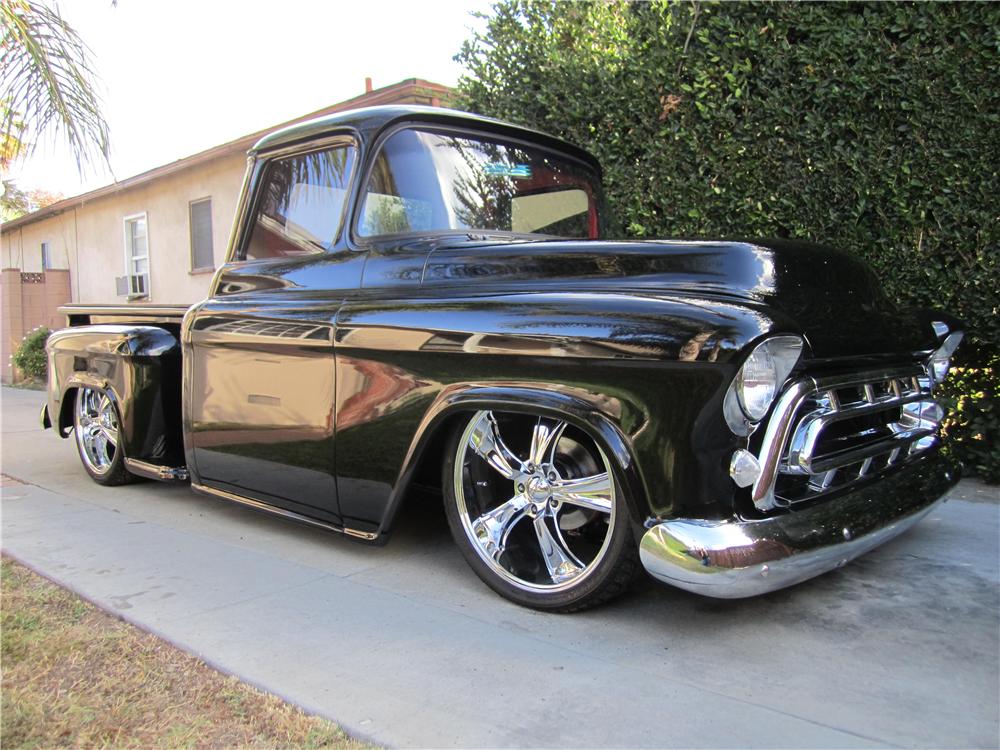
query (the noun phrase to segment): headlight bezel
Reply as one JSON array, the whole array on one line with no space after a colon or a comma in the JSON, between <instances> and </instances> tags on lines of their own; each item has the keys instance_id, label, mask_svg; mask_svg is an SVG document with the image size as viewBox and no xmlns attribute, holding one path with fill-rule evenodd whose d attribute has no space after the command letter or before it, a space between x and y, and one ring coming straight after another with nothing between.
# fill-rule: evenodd
<instances>
[{"instance_id":1,"label":"headlight bezel","mask_svg":"<svg viewBox=\"0 0 1000 750\"><path fill-rule=\"evenodd\" d=\"M942 336L941 327L945 325L935 321L934 328L941 339L941 344L931 355L926 364L927 373L935 385L939 385L944 382L950 370L951 358L964 338L964 331L952 331Z\"/></svg>"},{"instance_id":2,"label":"headlight bezel","mask_svg":"<svg viewBox=\"0 0 1000 750\"><path fill-rule=\"evenodd\" d=\"M803 337L792 334L769 336L758 343L745 358L727 390L723 406L724 415L731 432L742 437L751 434L759 423L766 417L789 375L801 357L804 346Z\"/></svg>"}]
</instances>

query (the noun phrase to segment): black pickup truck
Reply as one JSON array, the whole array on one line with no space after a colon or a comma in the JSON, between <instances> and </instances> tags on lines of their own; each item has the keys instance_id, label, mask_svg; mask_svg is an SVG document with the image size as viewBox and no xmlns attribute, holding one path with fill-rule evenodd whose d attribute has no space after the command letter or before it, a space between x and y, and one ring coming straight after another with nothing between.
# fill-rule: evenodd
<instances>
[{"instance_id":1,"label":"black pickup truck","mask_svg":"<svg viewBox=\"0 0 1000 750\"><path fill-rule=\"evenodd\" d=\"M627 587L641 566L662 582L714 597L745 597L790 585L832 569L904 531L929 511L959 476L940 450L941 408L931 395L962 336L960 322L941 312L900 310L886 299L869 270L841 251L794 241L610 241L606 239L600 166L590 154L557 138L506 123L447 110L380 106L321 118L267 135L252 150L225 263L214 276L208 299L192 306L68 306L69 326L49 338L49 391L42 424L76 441L85 470L101 485L125 484L137 477L190 482L194 490L374 543L385 543L402 504L436 497L413 488L437 487L455 540L474 571L502 596L536 608L569 612L607 600Z\"/></svg>"}]
</instances>

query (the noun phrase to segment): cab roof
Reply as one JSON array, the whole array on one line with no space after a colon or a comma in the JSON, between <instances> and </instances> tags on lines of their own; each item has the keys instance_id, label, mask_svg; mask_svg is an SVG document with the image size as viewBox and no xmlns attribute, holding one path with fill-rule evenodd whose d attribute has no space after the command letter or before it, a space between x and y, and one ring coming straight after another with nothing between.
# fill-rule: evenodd
<instances>
[{"instance_id":1,"label":"cab roof","mask_svg":"<svg viewBox=\"0 0 1000 750\"><path fill-rule=\"evenodd\" d=\"M355 109L335 113L285 127L263 137L251 148L250 153L257 153L292 145L334 133L339 130L351 130L356 132L364 143L372 143L385 128L406 122L446 125L508 136L535 143L569 154L588 163L600 172L600 165L596 158L585 150L569 142L543 132L471 113L446 108L412 105L388 105Z\"/></svg>"}]
</instances>

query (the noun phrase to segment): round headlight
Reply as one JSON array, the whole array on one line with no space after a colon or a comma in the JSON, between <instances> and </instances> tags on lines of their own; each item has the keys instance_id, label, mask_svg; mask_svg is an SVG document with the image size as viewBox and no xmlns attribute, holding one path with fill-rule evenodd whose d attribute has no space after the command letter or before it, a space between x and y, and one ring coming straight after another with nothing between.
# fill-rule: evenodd
<instances>
[{"instance_id":1,"label":"round headlight","mask_svg":"<svg viewBox=\"0 0 1000 750\"><path fill-rule=\"evenodd\" d=\"M791 335L783 335L767 339L757 345L744 362L726 393L723 405L723 411L727 423L735 435L748 435L754 428L754 424L762 420L769 410L781 387L801 355L803 344L802 337Z\"/></svg>"},{"instance_id":2,"label":"round headlight","mask_svg":"<svg viewBox=\"0 0 1000 750\"><path fill-rule=\"evenodd\" d=\"M761 346L753 351L738 374L736 382L736 388L741 406L749 419L756 422L764 417L774 398L778 385L774 358L768 347Z\"/></svg>"}]
</instances>

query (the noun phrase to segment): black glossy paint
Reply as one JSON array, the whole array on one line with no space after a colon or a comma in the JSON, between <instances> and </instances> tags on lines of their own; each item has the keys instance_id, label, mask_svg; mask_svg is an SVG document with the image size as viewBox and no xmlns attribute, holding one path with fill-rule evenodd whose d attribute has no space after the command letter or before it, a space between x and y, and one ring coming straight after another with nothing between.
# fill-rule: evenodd
<instances>
[{"instance_id":1,"label":"black glossy paint","mask_svg":"<svg viewBox=\"0 0 1000 750\"><path fill-rule=\"evenodd\" d=\"M462 236L423 237L359 244L352 236L359 188L381 135L405 122L456 127L532 140L594 164L591 156L553 138L493 121L430 109L389 107L342 114L289 129L259 142L249 181L251 211L269 153L340 135L353 139L359 158L342 232L329 252L300 258L229 263L217 272L211 298L191 309L184 321L184 424L187 462L195 482L253 498L348 528L385 533L422 458L433 452L457 415L482 407L559 414L591 432L614 460L637 524L652 516L723 517L733 513L735 488L726 471L733 449L747 444L727 429L720 410L725 390L749 349L768 333L799 333L808 342L799 369L814 373L923 358L936 344L928 313L906 314L888 303L867 268L839 251L790 241L694 242L533 241L489 243ZM240 252L249 213L239 216L234 251ZM164 369L162 393L178 389L176 373ZM121 399L135 398L136 388L122 387ZM175 432L169 432L172 451L180 450ZM160 424L151 420L143 429L155 434Z\"/></svg>"},{"instance_id":2,"label":"black glossy paint","mask_svg":"<svg viewBox=\"0 0 1000 750\"><path fill-rule=\"evenodd\" d=\"M262 501L327 522L339 523L334 462L334 363L333 332L338 303L293 293L270 294L265 304L235 296L209 300L195 307L190 314L191 323L185 333L185 380L188 422L188 465L201 484Z\"/></svg>"}]
</instances>

